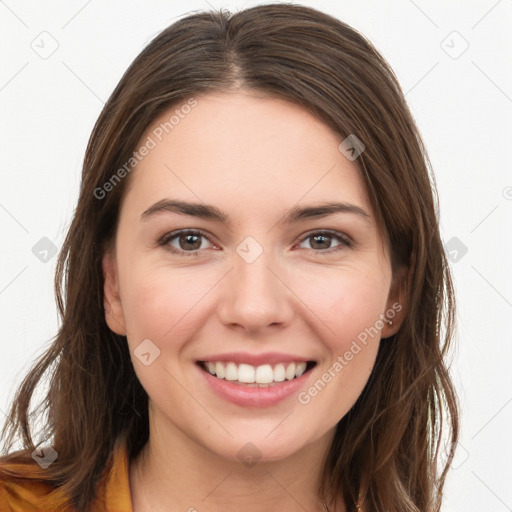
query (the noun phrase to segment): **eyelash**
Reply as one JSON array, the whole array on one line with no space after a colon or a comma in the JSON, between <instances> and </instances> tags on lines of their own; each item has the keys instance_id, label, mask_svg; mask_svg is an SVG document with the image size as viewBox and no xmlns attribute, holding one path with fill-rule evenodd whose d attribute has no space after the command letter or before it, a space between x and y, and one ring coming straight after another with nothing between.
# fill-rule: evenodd
<instances>
[{"instance_id":1,"label":"eyelash","mask_svg":"<svg viewBox=\"0 0 512 512\"><path fill-rule=\"evenodd\" d=\"M163 235L158 242L158 246L165 246L165 248L174 254L184 257L197 256L201 250L187 251L177 249L169 245L170 241L182 235L197 235L206 238L211 243L211 242L206 234L199 230L180 230ZM316 254L324 255L327 254L331 254L346 247L350 249L353 245L352 240L344 234L327 230L310 232L299 241L299 244L316 235L327 235L335 239L340 242L339 246L325 250L309 249Z\"/></svg>"}]
</instances>

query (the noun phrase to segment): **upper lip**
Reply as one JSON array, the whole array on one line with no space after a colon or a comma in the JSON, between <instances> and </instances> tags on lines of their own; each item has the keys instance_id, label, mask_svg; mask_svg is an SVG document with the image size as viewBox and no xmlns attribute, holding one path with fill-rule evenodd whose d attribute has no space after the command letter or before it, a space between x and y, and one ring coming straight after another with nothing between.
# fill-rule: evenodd
<instances>
[{"instance_id":1,"label":"upper lip","mask_svg":"<svg viewBox=\"0 0 512 512\"><path fill-rule=\"evenodd\" d=\"M217 354L206 356L200 359L199 361L208 362L233 362L237 364L245 363L254 366L258 366L266 364L271 364L297 362L305 362L314 361L314 359L283 353L273 352L269 352L257 354L253 354L245 352L228 352L230 353Z\"/></svg>"}]
</instances>

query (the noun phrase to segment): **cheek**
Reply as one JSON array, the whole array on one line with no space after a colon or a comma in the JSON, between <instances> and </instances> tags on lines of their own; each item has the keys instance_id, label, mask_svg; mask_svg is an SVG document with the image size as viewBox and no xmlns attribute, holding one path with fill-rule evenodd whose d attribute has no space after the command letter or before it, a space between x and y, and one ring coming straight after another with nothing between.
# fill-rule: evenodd
<instances>
[{"instance_id":1,"label":"cheek","mask_svg":"<svg viewBox=\"0 0 512 512\"><path fill-rule=\"evenodd\" d=\"M349 410L356 401L370 377L379 348L381 331L384 326L382 319L387 297L386 280L365 279L346 279L343 291L339 296L339 307L332 310L332 317L337 335L332 337L331 351L332 355L332 362L329 367L329 374L326 379L332 378L333 385L330 393L326 394L326 398L337 411L340 418ZM340 393L344 395L344 401L339 400Z\"/></svg>"},{"instance_id":2,"label":"cheek","mask_svg":"<svg viewBox=\"0 0 512 512\"><path fill-rule=\"evenodd\" d=\"M296 293L313 313L312 322L316 324L317 332L319 324L324 324L326 336L332 349L343 350L347 343L369 328L375 326L385 309L388 290L388 282L385 274L365 272L361 269L344 269L339 272L335 272L330 269L329 275L323 274L317 274L314 278L304 279L297 282ZM377 325L378 330L383 329L380 321Z\"/></svg>"},{"instance_id":3,"label":"cheek","mask_svg":"<svg viewBox=\"0 0 512 512\"><path fill-rule=\"evenodd\" d=\"M374 365L380 342L380 332L384 326L381 315L384 311L388 292L386 274L372 273L345 269L344 273L340 272L335 280L317 279L313 281L317 286L302 286L304 301L314 313L313 327L316 333L323 332L321 339L327 350L327 357L322 363L317 379L311 388L305 391L301 403L313 403L321 410L329 410L334 422L344 416L356 401L368 380Z\"/></svg>"},{"instance_id":4,"label":"cheek","mask_svg":"<svg viewBox=\"0 0 512 512\"><path fill-rule=\"evenodd\" d=\"M374 282L365 282L360 280L349 283L351 286L346 286L344 295L340 299L340 307L333 311L333 316L336 320L336 330L341 336L343 347L349 340L358 339L363 342L366 338L365 333L368 333L368 340L374 338L378 339L377 330L379 334L383 327L381 316L385 308L386 299L386 295L385 291L378 288Z\"/></svg>"},{"instance_id":5,"label":"cheek","mask_svg":"<svg viewBox=\"0 0 512 512\"><path fill-rule=\"evenodd\" d=\"M206 284L200 285L197 276L188 275L184 276L166 269L146 269L140 271L134 268L128 273L124 288L122 288L123 308L127 330L128 343L135 371L139 380L151 398L162 396L163 389L168 394L180 393L179 389L173 386L174 380L167 374L174 375L179 369L180 355L193 335L198 321L197 315L200 310L200 298L206 294ZM160 351L158 356L147 367L137 354L144 353L138 347L148 338ZM150 344L151 359L159 352Z\"/></svg>"},{"instance_id":6,"label":"cheek","mask_svg":"<svg viewBox=\"0 0 512 512\"><path fill-rule=\"evenodd\" d=\"M216 294L208 295L219 282L218 272L213 271L203 272L196 266L182 268L133 262L126 266L121 274L124 279L121 284L123 308L127 329L133 343L146 338L154 340L156 344L168 343L169 339L186 339L200 323L200 319L212 312L211 298ZM284 275L299 299L294 306L300 321L308 321L313 332L319 333L319 328L332 341L328 344L335 345L340 351L353 338L375 324L385 307L387 292L385 275L362 268L341 268L337 273L333 268L319 270L315 275L293 274Z\"/></svg>"},{"instance_id":7,"label":"cheek","mask_svg":"<svg viewBox=\"0 0 512 512\"><path fill-rule=\"evenodd\" d=\"M146 338L150 338L159 346L163 346L165 340L184 340L191 331L201 311L201 300L215 284L215 280L211 280L204 276L200 278L197 269L180 269L164 267L150 267L141 265L137 267L133 267L125 273L125 279L122 289L123 310L127 329L133 343Z\"/></svg>"}]
</instances>

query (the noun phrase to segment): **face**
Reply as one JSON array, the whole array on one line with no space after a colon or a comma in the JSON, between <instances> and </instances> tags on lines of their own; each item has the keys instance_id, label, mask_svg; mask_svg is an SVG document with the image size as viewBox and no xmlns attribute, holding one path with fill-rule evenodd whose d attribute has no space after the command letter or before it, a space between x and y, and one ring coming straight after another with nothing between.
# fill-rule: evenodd
<instances>
[{"instance_id":1,"label":"face","mask_svg":"<svg viewBox=\"0 0 512 512\"><path fill-rule=\"evenodd\" d=\"M337 423L355 403L372 371L380 340L396 332L399 324L397 314L391 328L381 320L388 310L397 313L396 297L390 293L392 282L389 255L380 238L365 187L356 165L337 148L344 139L303 109L286 101L239 94L210 93L197 97L193 108L174 107L154 122L140 142L152 147L129 174L130 183L122 203L114 250L104 255L106 319L112 330L127 337L135 372L150 398L151 420L225 459L237 460L250 441L264 460L285 458L332 435ZM341 211L318 210L329 203L345 203ZM172 127L164 124L177 108L180 113ZM171 201L193 203L196 207L181 208ZM264 385L248 384L253 378Z\"/></svg>"}]
</instances>

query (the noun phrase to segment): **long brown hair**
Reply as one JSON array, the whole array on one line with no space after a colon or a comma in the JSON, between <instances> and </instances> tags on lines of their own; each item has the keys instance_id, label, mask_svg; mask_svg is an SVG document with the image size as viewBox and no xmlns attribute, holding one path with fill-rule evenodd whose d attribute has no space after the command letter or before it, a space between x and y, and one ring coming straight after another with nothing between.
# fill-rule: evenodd
<instances>
[{"instance_id":1,"label":"long brown hair","mask_svg":"<svg viewBox=\"0 0 512 512\"><path fill-rule=\"evenodd\" d=\"M130 457L134 457L148 440L148 398L133 369L126 338L112 332L106 324L103 297L102 255L115 235L121 201L131 176L113 182L106 194L101 189L132 156L146 128L166 109L207 92L251 91L293 102L313 113L344 138L354 133L367 147L356 161L371 200L380 232L390 251L393 275L405 269L406 291L402 323L397 333L381 343L372 375L356 403L338 424L325 467L320 492L330 504L342 490L349 511L360 494L363 511L439 512L444 482L454 454L459 429L457 397L445 362L453 338L455 313L454 290L439 231L437 190L426 150L392 69L367 39L342 21L311 8L290 4L267 4L237 12L215 11L196 13L178 20L153 39L128 68L105 105L91 135L85 155L78 205L59 256L55 280L56 298L62 323L52 345L33 367L17 390L3 434L5 455L0 462L0 474L3 479L32 478L49 483L60 491L45 503L48 508L70 506L81 512L88 511L97 491L97 483L118 438L126 436ZM60 456L50 467L41 471L29 455L35 446L30 420L36 413L45 419L38 438L49 440ZM47 375L50 389L36 412L30 414L30 403L37 385ZM16 436L25 449L9 454Z\"/></svg>"}]
</instances>

